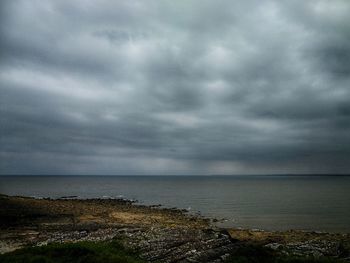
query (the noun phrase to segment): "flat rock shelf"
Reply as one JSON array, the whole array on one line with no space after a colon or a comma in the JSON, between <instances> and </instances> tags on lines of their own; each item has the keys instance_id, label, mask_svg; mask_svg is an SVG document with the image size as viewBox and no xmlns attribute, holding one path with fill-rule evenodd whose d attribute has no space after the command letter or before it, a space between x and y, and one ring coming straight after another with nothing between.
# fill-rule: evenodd
<instances>
[{"instance_id":1,"label":"flat rock shelf","mask_svg":"<svg viewBox=\"0 0 350 263\"><path fill-rule=\"evenodd\" d=\"M328 256L345 260L349 260L350 242L349 234L333 234L297 231L271 232L236 229L222 229L213 225L209 219L191 215L182 210L162 208L158 206L148 206L138 205L129 200L119 199L79 199L73 198L51 199L39 199L24 197L12 197L1 194L0 199L0 252L4 253L28 246L40 246L55 242L59 243L85 241L100 241L119 240L125 247L137 251L141 258L148 262L224 262L247 246L257 245L277 255L311 256L316 257Z\"/></svg>"}]
</instances>

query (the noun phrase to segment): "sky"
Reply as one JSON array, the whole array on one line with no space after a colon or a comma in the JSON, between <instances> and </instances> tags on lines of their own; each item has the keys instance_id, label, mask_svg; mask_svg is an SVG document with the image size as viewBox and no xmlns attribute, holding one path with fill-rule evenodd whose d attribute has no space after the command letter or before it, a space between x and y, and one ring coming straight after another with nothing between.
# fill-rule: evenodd
<instances>
[{"instance_id":1,"label":"sky","mask_svg":"<svg viewBox=\"0 0 350 263\"><path fill-rule=\"evenodd\" d=\"M239 0L149 0L107 1L59 0L1 0L0 8L0 174L55 174L148 175L279 174L325 173L340 174L350 172L350 0L279 1Z\"/></svg>"}]
</instances>

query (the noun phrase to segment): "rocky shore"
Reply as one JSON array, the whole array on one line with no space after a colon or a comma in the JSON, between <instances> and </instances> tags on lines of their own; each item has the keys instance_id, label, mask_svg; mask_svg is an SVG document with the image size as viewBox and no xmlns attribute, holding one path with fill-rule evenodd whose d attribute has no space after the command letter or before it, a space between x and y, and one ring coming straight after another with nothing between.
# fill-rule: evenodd
<instances>
[{"instance_id":1,"label":"rocky shore","mask_svg":"<svg viewBox=\"0 0 350 263\"><path fill-rule=\"evenodd\" d=\"M208 219L188 214L184 211L176 209L167 209L156 206L146 206L138 205L129 200L117 199L76 199L72 197L57 199L37 199L25 197L13 197L0 195L0 253L5 253L26 246L39 246L54 242L101 241L116 239L123 243L127 248L135 249L140 254L141 258L149 262L224 262L242 248L253 245L261 247L277 255L311 256L317 258L325 256L349 261L350 234L335 234L298 231L272 232L232 229L221 229L210 223Z\"/></svg>"}]
</instances>

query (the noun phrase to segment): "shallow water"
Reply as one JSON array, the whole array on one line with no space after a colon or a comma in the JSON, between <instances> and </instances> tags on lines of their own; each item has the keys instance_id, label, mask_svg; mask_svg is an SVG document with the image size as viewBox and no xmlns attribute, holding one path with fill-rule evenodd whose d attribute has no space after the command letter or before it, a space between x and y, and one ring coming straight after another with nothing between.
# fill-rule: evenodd
<instances>
[{"instance_id":1,"label":"shallow water","mask_svg":"<svg viewBox=\"0 0 350 263\"><path fill-rule=\"evenodd\" d=\"M1 176L0 181L0 193L11 195L18 195L55 198L75 195L82 198L103 197L122 197L130 199L135 199L144 204L161 204L168 207L175 207L188 209L192 212L200 211L202 215L211 217L227 219L221 225L227 227L233 227L256 228L268 230L280 230L295 229L314 230L334 232L350 232L350 177L340 176L219 176L127 176L25 176Z\"/></svg>"}]
</instances>

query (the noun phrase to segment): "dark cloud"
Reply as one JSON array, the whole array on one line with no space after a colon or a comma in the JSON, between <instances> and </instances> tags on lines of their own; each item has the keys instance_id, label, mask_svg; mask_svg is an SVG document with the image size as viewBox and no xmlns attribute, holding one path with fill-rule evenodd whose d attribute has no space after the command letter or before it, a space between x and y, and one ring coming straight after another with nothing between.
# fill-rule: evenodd
<instances>
[{"instance_id":1,"label":"dark cloud","mask_svg":"<svg viewBox=\"0 0 350 263\"><path fill-rule=\"evenodd\" d=\"M279 1L188 1L103 1L98 3L82 1L1 1L0 46L0 100L1 126L0 174L220 174L279 173L349 173L350 139L350 49L349 4L347 0L306 2L302 1L283 2Z\"/></svg>"}]
</instances>

